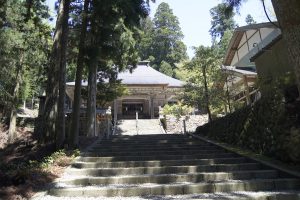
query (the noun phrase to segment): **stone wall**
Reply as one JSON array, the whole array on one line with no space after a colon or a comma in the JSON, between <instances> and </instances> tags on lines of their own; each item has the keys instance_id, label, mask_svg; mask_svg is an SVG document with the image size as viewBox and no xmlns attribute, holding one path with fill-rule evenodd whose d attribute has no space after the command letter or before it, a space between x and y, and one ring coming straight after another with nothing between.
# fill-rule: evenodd
<instances>
[{"instance_id":1,"label":"stone wall","mask_svg":"<svg viewBox=\"0 0 300 200\"><path fill-rule=\"evenodd\" d=\"M182 117L179 119L178 120L175 116L169 115L167 115L166 118L166 132L172 134L183 134L184 130L183 129L183 121L185 118L186 122L186 131L189 132L194 132L198 126L200 126L208 122L208 118L207 115L190 115L183 117Z\"/></svg>"}]
</instances>

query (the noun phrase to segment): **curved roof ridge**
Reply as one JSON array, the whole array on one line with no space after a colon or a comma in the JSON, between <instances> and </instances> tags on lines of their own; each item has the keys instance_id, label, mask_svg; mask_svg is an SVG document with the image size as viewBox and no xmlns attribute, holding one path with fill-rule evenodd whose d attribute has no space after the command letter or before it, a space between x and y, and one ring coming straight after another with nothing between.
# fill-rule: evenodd
<instances>
[{"instance_id":1,"label":"curved roof ridge","mask_svg":"<svg viewBox=\"0 0 300 200\"><path fill-rule=\"evenodd\" d=\"M123 84L132 85L148 85L165 84L171 87L182 87L185 83L177 79L171 77L156 70L150 66L148 65L142 64L138 64L136 68L135 68L131 74L129 71L122 72L118 74L118 79L121 79Z\"/></svg>"}]
</instances>

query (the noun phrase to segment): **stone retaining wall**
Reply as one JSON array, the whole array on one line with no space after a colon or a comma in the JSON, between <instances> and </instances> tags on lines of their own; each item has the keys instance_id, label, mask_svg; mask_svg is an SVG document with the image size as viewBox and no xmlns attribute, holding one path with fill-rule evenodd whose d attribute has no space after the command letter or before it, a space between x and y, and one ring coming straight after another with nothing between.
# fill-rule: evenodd
<instances>
[{"instance_id":1,"label":"stone retaining wall","mask_svg":"<svg viewBox=\"0 0 300 200\"><path fill-rule=\"evenodd\" d=\"M179 119L172 115L168 115L164 118L166 118L166 132L169 133L174 134L178 134L183 133L183 121L185 118L186 122L186 128L187 132L194 132L198 126L200 126L208 122L208 118L207 115L190 115L183 117L182 117Z\"/></svg>"}]
</instances>

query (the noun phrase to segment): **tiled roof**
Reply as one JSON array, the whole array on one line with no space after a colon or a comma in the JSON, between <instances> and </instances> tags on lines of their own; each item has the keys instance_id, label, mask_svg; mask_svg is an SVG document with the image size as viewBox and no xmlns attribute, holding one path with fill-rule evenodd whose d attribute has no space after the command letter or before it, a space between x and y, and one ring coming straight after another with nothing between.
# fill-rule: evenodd
<instances>
[{"instance_id":1,"label":"tiled roof","mask_svg":"<svg viewBox=\"0 0 300 200\"><path fill-rule=\"evenodd\" d=\"M184 82L168 76L154 69L145 63L141 63L137 65L137 66L133 71L131 74L129 71L122 72L118 74L118 79L120 79L123 84L128 85L165 85L169 87L183 87L184 83ZM75 82L68 82L67 85L71 86L75 86ZM82 81L82 86L87 86L87 81Z\"/></svg>"},{"instance_id":2,"label":"tiled roof","mask_svg":"<svg viewBox=\"0 0 300 200\"><path fill-rule=\"evenodd\" d=\"M120 73L118 75L118 79L121 79L123 84L130 85L167 85L170 87L182 87L184 83L181 81L174 78L168 76L160 72L145 64L139 64L135 70L131 73L129 71Z\"/></svg>"}]
</instances>

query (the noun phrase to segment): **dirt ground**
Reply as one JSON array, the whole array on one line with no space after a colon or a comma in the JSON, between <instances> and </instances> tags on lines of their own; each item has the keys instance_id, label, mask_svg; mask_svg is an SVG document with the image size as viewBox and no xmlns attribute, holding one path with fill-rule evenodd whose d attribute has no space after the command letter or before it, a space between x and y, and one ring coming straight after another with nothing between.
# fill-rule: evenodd
<instances>
[{"instance_id":1,"label":"dirt ground","mask_svg":"<svg viewBox=\"0 0 300 200\"><path fill-rule=\"evenodd\" d=\"M18 127L18 139L12 144L7 145L7 127L0 123L0 200L19 200L28 199L34 195L35 193L44 189L48 183L61 176L64 170L72 161L71 152L66 154L60 161L55 161L51 164L41 168L28 167L32 161L41 161L52 154L55 150L54 145L38 145L38 144L33 135L33 129L25 127ZM90 144L95 141L95 138L84 138L80 138L80 150L84 149Z\"/></svg>"}]
</instances>

